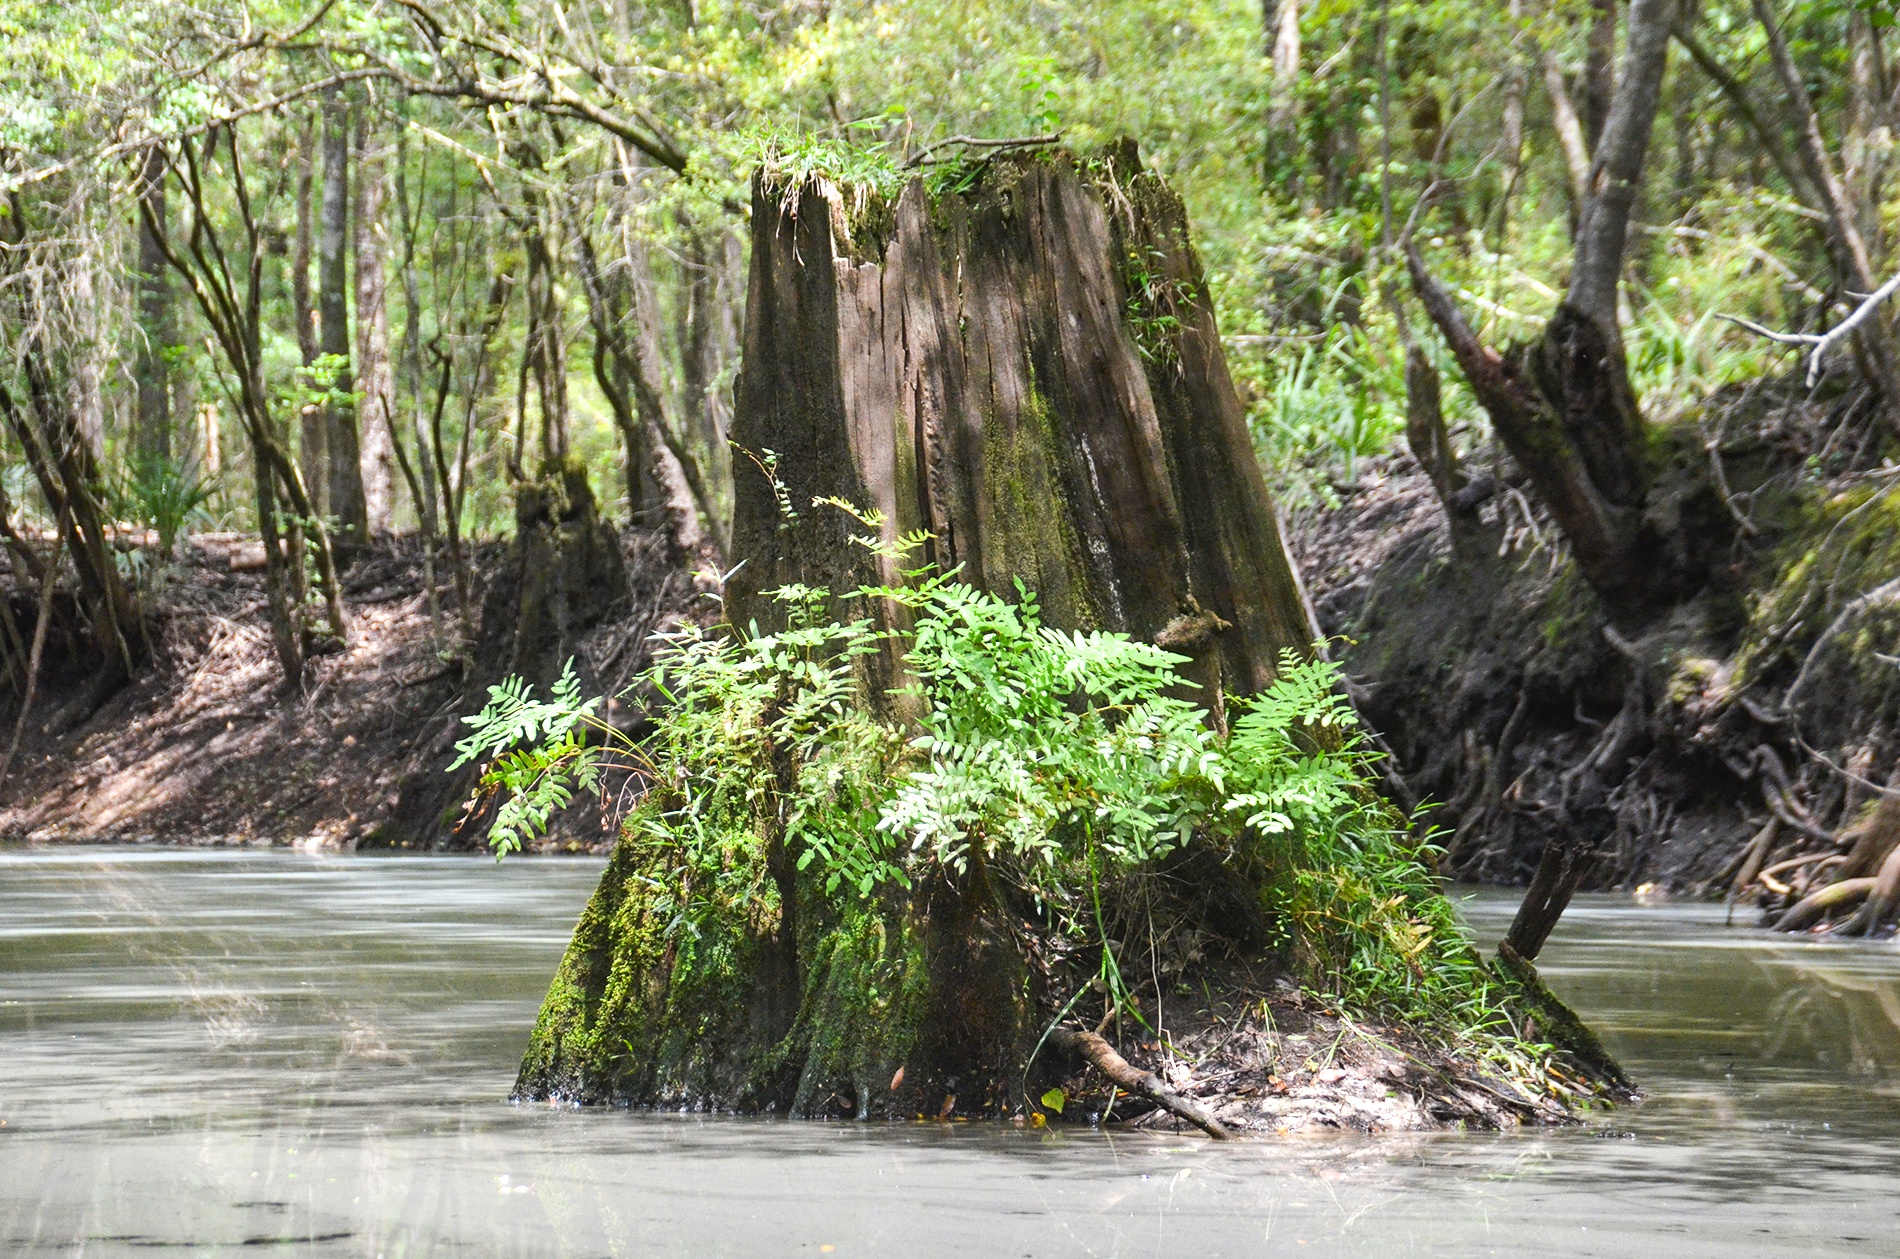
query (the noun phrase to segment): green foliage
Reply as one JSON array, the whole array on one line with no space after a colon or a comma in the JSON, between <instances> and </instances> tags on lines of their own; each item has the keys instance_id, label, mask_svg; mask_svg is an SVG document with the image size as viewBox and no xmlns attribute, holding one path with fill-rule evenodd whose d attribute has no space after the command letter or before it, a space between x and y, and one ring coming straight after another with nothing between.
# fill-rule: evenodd
<instances>
[{"instance_id":1,"label":"green foliage","mask_svg":"<svg viewBox=\"0 0 1900 1259\"><path fill-rule=\"evenodd\" d=\"M1360 462L1384 453L1405 427L1402 365L1392 371L1393 360L1381 352L1364 329L1338 326L1318 340L1285 347L1280 365L1261 391L1252 415L1257 442L1270 465L1289 478L1301 469L1337 470L1348 483L1355 480Z\"/></svg>"},{"instance_id":2,"label":"green foliage","mask_svg":"<svg viewBox=\"0 0 1900 1259\"><path fill-rule=\"evenodd\" d=\"M1287 654L1266 691L1230 702L1231 734L1218 733L1178 669L1185 659L1120 634L1064 632L1042 625L1035 595L1019 586L1011 602L947 575L858 593L904 604L912 628L881 632L868 620L829 620L825 592L791 586L775 593L787 610L787 629L771 634L686 628L669 635L647 680L662 700L636 759L648 789L626 824L627 841L667 857L679 923L761 914L775 895L762 872L788 859L843 921L857 904L978 866L1039 904L1057 932L1081 945L1104 940L1104 890L1144 877L1187 844L1205 845L1260 886L1264 909L1289 932L1287 943L1344 1002L1483 1024L1491 1018L1482 972L1402 822L1366 787L1370 761L1331 664ZM582 700L569 673L545 701L516 681L494 689L457 762L492 756L482 782L505 798L490 839L500 853L517 847L578 791L595 787L605 752L582 741L597 704ZM909 682L887 701L867 690L869 656L901 649ZM1118 995L1123 989L1112 951L1101 949L1103 978Z\"/></svg>"},{"instance_id":3,"label":"green foliage","mask_svg":"<svg viewBox=\"0 0 1900 1259\"><path fill-rule=\"evenodd\" d=\"M759 169L770 186L786 193L797 189L816 176L841 187L873 192L887 198L896 196L907 180L885 141L866 137L884 127L885 118L868 118L849 123L842 136L830 132L759 124L740 132L731 152L741 169Z\"/></svg>"},{"instance_id":4,"label":"green foliage","mask_svg":"<svg viewBox=\"0 0 1900 1259\"><path fill-rule=\"evenodd\" d=\"M214 481L175 461L134 456L108 488L108 507L117 518L134 523L157 534L159 552L166 556L172 555L178 536L191 524L208 519L205 509L217 490Z\"/></svg>"},{"instance_id":5,"label":"green foliage","mask_svg":"<svg viewBox=\"0 0 1900 1259\"><path fill-rule=\"evenodd\" d=\"M473 731L456 744L457 757L450 770L489 756L482 778L483 786L499 792L502 801L488 838L499 860L545 830L549 818L572 801L575 790L592 791L598 783L605 749L585 736L590 728L618 734L595 717L600 704L598 697L583 699L570 659L546 700L535 699L530 684L515 676L489 688L489 702L481 712L463 719Z\"/></svg>"}]
</instances>

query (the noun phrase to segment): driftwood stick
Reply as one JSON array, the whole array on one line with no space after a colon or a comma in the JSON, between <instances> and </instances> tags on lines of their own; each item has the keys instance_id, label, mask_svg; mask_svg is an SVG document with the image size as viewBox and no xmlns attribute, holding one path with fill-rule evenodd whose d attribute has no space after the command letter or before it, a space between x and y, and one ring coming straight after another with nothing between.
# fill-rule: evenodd
<instances>
[{"instance_id":1,"label":"driftwood stick","mask_svg":"<svg viewBox=\"0 0 1900 1259\"><path fill-rule=\"evenodd\" d=\"M1790 858L1776 863L1758 872L1757 878L1765 878L1817 862L1833 860L1842 856L1841 854L1820 852Z\"/></svg>"},{"instance_id":2,"label":"driftwood stick","mask_svg":"<svg viewBox=\"0 0 1900 1259\"><path fill-rule=\"evenodd\" d=\"M1771 815L1767 822L1758 832L1748 847L1730 889L1731 897L1741 895L1754 883L1764 864L1782 825L1779 817Z\"/></svg>"},{"instance_id":3,"label":"driftwood stick","mask_svg":"<svg viewBox=\"0 0 1900 1259\"><path fill-rule=\"evenodd\" d=\"M1874 885L1858 910L1839 930L1839 934L1849 936L1867 935L1877 930L1894 912L1900 904L1900 846L1896 846L1885 858L1874 881Z\"/></svg>"},{"instance_id":4,"label":"driftwood stick","mask_svg":"<svg viewBox=\"0 0 1900 1259\"><path fill-rule=\"evenodd\" d=\"M1176 1093L1151 1072L1136 1067L1125 1059L1102 1037L1094 1033L1058 1027L1049 1032L1049 1041L1059 1048L1079 1054L1118 1087L1151 1100L1166 1111L1198 1127L1217 1140L1232 1139L1233 1134L1199 1104Z\"/></svg>"}]
</instances>

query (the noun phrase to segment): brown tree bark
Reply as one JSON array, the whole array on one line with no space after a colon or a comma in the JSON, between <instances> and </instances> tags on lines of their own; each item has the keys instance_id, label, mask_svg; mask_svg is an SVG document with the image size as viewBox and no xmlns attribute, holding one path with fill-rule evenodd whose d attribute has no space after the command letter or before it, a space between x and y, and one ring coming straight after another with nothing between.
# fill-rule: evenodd
<instances>
[{"instance_id":1,"label":"brown tree bark","mask_svg":"<svg viewBox=\"0 0 1900 1259\"><path fill-rule=\"evenodd\" d=\"M1067 157L997 157L979 194L932 203L919 180L878 220L854 222L835 192L820 184L755 190L752 275L732 440L745 451L777 453L779 477L806 518L786 531L757 468L740 470L731 559L745 562L726 594L734 623L773 623L775 608L762 592L796 580L845 592L863 581L896 579L895 561L874 562L848 540L856 522L804 506L830 494L882 512L887 540L921 527L932 534L927 558L985 588L1007 593L1017 578L1039 593L1047 622L1060 627L1122 631L1147 641L1206 613L1232 628L1210 632L1191 646L1203 679L1245 694L1270 682L1280 651L1310 648L1312 633L1222 353L1212 308L1179 199L1157 178L1142 172L1130 144L1083 168Z\"/></svg>"},{"instance_id":2,"label":"brown tree bark","mask_svg":"<svg viewBox=\"0 0 1900 1259\"><path fill-rule=\"evenodd\" d=\"M336 548L345 555L359 550L368 542L368 525L356 405L345 397L354 391L348 309L349 191L350 113L338 87L326 92L322 109L322 174L319 241L319 276L320 348L323 355L336 359L337 367L329 383L335 396L324 409L324 420L328 511L337 519Z\"/></svg>"}]
</instances>

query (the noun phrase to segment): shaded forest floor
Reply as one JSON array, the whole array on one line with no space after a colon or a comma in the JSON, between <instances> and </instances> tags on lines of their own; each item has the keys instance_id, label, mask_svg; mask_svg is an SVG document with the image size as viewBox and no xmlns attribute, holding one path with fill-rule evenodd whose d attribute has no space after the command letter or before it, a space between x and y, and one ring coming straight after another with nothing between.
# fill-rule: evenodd
<instances>
[{"instance_id":1,"label":"shaded forest floor","mask_svg":"<svg viewBox=\"0 0 1900 1259\"><path fill-rule=\"evenodd\" d=\"M351 629L348 650L310 658L301 695L284 698L270 639L261 571L233 571L230 546L193 544L186 559L167 570L149 599L157 646L151 667L88 715L85 681L60 658L55 634L42 687L13 768L0 791L0 840L360 847L483 847L476 827L458 829L456 811L421 821L404 814L405 793L442 774L464 729L459 718L479 704L482 689L467 678L467 649L454 650L455 596L444 567L437 567L440 625L432 628L419 548L413 538L388 539L346 571L342 582ZM691 585L662 561L650 535L627 533L623 546L639 597L625 601L581 643L581 653L620 651L606 672L621 685L645 663L645 636L691 608ZM595 808L577 806L557 822L539 848L572 851L606 844ZM482 575L497 571L504 548L495 544L476 551L474 607L483 603Z\"/></svg>"}]
</instances>

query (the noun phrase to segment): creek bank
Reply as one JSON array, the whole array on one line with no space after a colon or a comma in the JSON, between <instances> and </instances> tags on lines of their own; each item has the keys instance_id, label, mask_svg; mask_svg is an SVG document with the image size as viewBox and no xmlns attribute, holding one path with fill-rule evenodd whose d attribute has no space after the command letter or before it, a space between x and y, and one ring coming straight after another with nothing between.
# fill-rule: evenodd
<instances>
[{"instance_id":1,"label":"creek bank","mask_svg":"<svg viewBox=\"0 0 1900 1259\"><path fill-rule=\"evenodd\" d=\"M183 559L158 571L147 597L154 657L134 681L85 713L90 679L50 638L47 666L18 757L0 792L0 839L15 842L149 842L211 846L300 845L323 848L483 848L482 830L458 825L460 798L421 818L401 807L424 794L439 796L462 715L479 707L481 689L469 675L469 657L481 658L481 634L515 618L519 560L511 545L493 543L474 548L474 607L484 609L473 651L455 652L459 629L446 557L436 558L442 637L433 636L419 543L412 535L382 539L342 577L351 630L347 650L311 657L301 694L287 701L279 693L261 573L248 563L242 540L220 536L186 549ZM560 642L609 694L646 667L646 636L693 613L697 591L660 534L638 530L610 530L626 580L613 601L581 610ZM540 850L600 850L608 840L590 800L561 815ZM10 703L0 717L10 734L15 713Z\"/></svg>"},{"instance_id":2,"label":"creek bank","mask_svg":"<svg viewBox=\"0 0 1900 1259\"><path fill-rule=\"evenodd\" d=\"M1335 509L1310 512L1294 523L1290 541L1362 713L1387 741L1403 793L1435 805L1445 872L1463 881L1526 884L1552 841L1589 852L1583 886L1698 896L1732 895L1761 905L1770 923L1809 892L1842 878L1873 879L1900 834L1900 603L1900 475L1889 457L1889 437L1865 390L1850 384L1812 393L1788 381L1762 381L1711 399L1704 410L1660 429L1653 443L1673 545L1712 552L1703 583L1647 624L1622 626L1607 617L1508 459L1492 460L1500 491L1485 504L1483 546L1455 545L1433 486L1408 455L1378 459Z\"/></svg>"}]
</instances>

